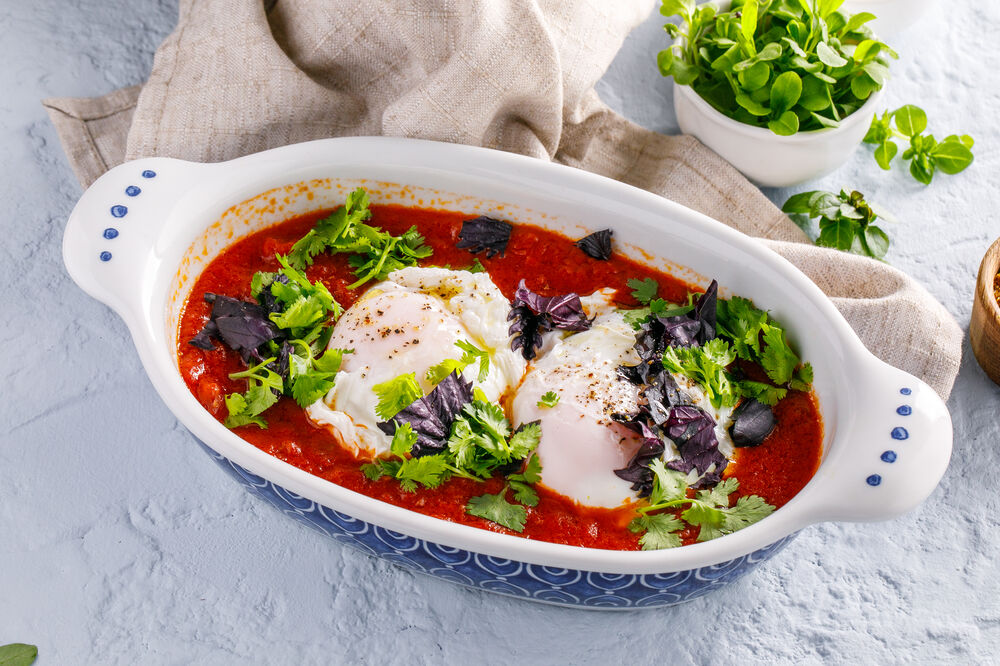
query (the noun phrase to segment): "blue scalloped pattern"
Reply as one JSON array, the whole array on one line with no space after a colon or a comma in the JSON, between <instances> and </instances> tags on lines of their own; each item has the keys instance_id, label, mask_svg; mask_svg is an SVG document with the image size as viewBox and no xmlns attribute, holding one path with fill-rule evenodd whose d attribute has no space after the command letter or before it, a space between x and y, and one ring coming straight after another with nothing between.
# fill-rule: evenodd
<instances>
[{"instance_id":1,"label":"blue scalloped pattern","mask_svg":"<svg viewBox=\"0 0 1000 666\"><path fill-rule=\"evenodd\" d=\"M203 448L226 472L256 495L266 500L287 516L342 543L410 569L469 587L519 598L561 605L591 608L621 609L669 606L695 599L734 582L784 548L796 534L789 535L758 551L718 565L668 574L626 575L547 567L491 557L418 539L373 525L315 503L274 484L220 455L199 441Z\"/></svg>"}]
</instances>

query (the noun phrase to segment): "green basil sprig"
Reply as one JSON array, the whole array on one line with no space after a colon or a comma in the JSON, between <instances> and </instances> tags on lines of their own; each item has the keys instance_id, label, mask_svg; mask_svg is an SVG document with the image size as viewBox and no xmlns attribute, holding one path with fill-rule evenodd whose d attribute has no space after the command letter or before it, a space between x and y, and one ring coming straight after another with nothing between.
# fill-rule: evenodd
<instances>
[{"instance_id":1,"label":"green basil sprig","mask_svg":"<svg viewBox=\"0 0 1000 666\"><path fill-rule=\"evenodd\" d=\"M875 160L882 169L890 170L892 161L899 149L893 138L909 140L909 148L902 153L902 160L910 160L909 173L919 182L929 186L937 168L947 174L956 174L968 167L974 159L971 149L975 143L970 135L951 135L939 142L930 134L923 134L928 124L926 113L915 105L905 105L891 112L887 111L880 117L876 115L863 141L877 146L874 152Z\"/></svg>"},{"instance_id":2,"label":"green basil sprig","mask_svg":"<svg viewBox=\"0 0 1000 666\"><path fill-rule=\"evenodd\" d=\"M668 23L663 27L676 42L658 54L658 66L663 76L672 76L677 84L689 86L722 114L746 124L768 128L776 134L785 135L837 126L841 120L861 107L871 94L882 88L889 76L888 57L899 57L884 43L876 39L866 24L876 17L866 12L850 16L837 11L844 0L734 0L728 12L718 12L712 4L697 6L694 0L662 0L661 15L681 17L681 25Z\"/></svg>"},{"instance_id":3,"label":"green basil sprig","mask_svg":"<svg viewBox=\"0 0 1000 666\"><path fill-rule=\"evenodd\" d=\"M17 643L0 646L0 666L29 666L34 663L37 657L37 647L33 645Z\"/></svg>"},{"instance_id":4,"label":"green basil sprig","mask_svg":"<svg viewBox=\"0 0 1000 666\"><path fill-rule=\"evenodd\" d=\"M822 191L813 191L797 194L788 199L782 207L783 212L793 215L803 215L810 219L819 218L819 235L815 242L819 246L829 247L882 260L888 251L890 241L887 234L872 222L880 217L892 221L886 212L881 211L875 212L860 192L843 190L838 194Z\"/></svg>"}]
</instances>

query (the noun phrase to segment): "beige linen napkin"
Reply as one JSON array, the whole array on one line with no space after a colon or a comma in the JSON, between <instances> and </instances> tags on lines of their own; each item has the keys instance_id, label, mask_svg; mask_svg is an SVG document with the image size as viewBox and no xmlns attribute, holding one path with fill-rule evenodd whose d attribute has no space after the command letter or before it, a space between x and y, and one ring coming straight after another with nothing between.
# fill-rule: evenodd
<instances>
[{"instance_id":1,"label":"beige linen napkin","mask_svg":"<svg viewBox=\"0 0 1000 666\"><path fill-rule=\"evenodd\" d=\"M880 358L922 378L947 398L960 363L962 332L948 312L911 278L882 263L808 245L802 232L737 171L692 137L661 135L636 126L607 108L593 90L628 33L651 11L653 0L380 0L335 2L326 0L181 0L178 26L157 51L149 82L95 99L51 99L44 102L78 178L85 186L122 160L157 155L200 161L219 161L294 142L334 136L379 135L414 137L485 146L571 165L644 188L702 212L744 232L768 240L771 247L802 269L831 297L867 345Z\"/></svg>"}]
</instances>

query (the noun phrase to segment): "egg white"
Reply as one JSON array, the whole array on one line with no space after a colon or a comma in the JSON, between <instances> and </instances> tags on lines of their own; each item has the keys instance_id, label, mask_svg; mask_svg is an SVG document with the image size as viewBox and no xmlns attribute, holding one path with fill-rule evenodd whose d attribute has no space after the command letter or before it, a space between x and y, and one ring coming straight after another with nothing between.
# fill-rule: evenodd
<instances>
[{"instance_id":1,"label":"egg white","mask_svg":"<svg viewBox=\"0 0 1000 666\"><path fill-rule=\"evenodd\" d=\"M490 354L489 372L483 382L478 382L479 364L475 362L464 370L463 376L481 389L489 400L494 401L519 384L527 365L521 355L511 350L507 318L510 304L486 273L415 267L392 272L387 280L372 287L344 313L335 325L328 347L355 350L345 356L334 387L327 395L307 408L309 419L331 429L339 442L360 458L370 459L388 453L391 439L377 428L378 418L374 412L378 399L371 387L413 371L425 395L434 387L424 377L428 369L446 359L459 359L463 353L454 343L465 340Z\"/></svg>"}]
</instances>

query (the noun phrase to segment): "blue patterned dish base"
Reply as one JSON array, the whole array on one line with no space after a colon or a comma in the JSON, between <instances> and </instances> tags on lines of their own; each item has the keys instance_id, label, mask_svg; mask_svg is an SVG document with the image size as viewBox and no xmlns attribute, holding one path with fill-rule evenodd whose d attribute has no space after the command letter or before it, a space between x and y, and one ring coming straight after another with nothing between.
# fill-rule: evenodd
<instances>
[{"instance_id":1,"label":"blue patterned dish base","mask_svg":"<svg viewBox=\"0 0 1000 666\"><path fill-rule=\"evenodd\" d=\"M547 567L491 557L418 539L364 522L299 496L256 475L215 452L199 441L207 453L230 475L256 495L266 500L286 515L340 542L418 572L477 589L535 601L568 606L599 609L622 609L670 606L692 600L736 581L760 563L769 559L787 545L796 534L789 535L758 551L721 564L674 573L637 575L605 573Z\"/></svg>"}]
</instances>

